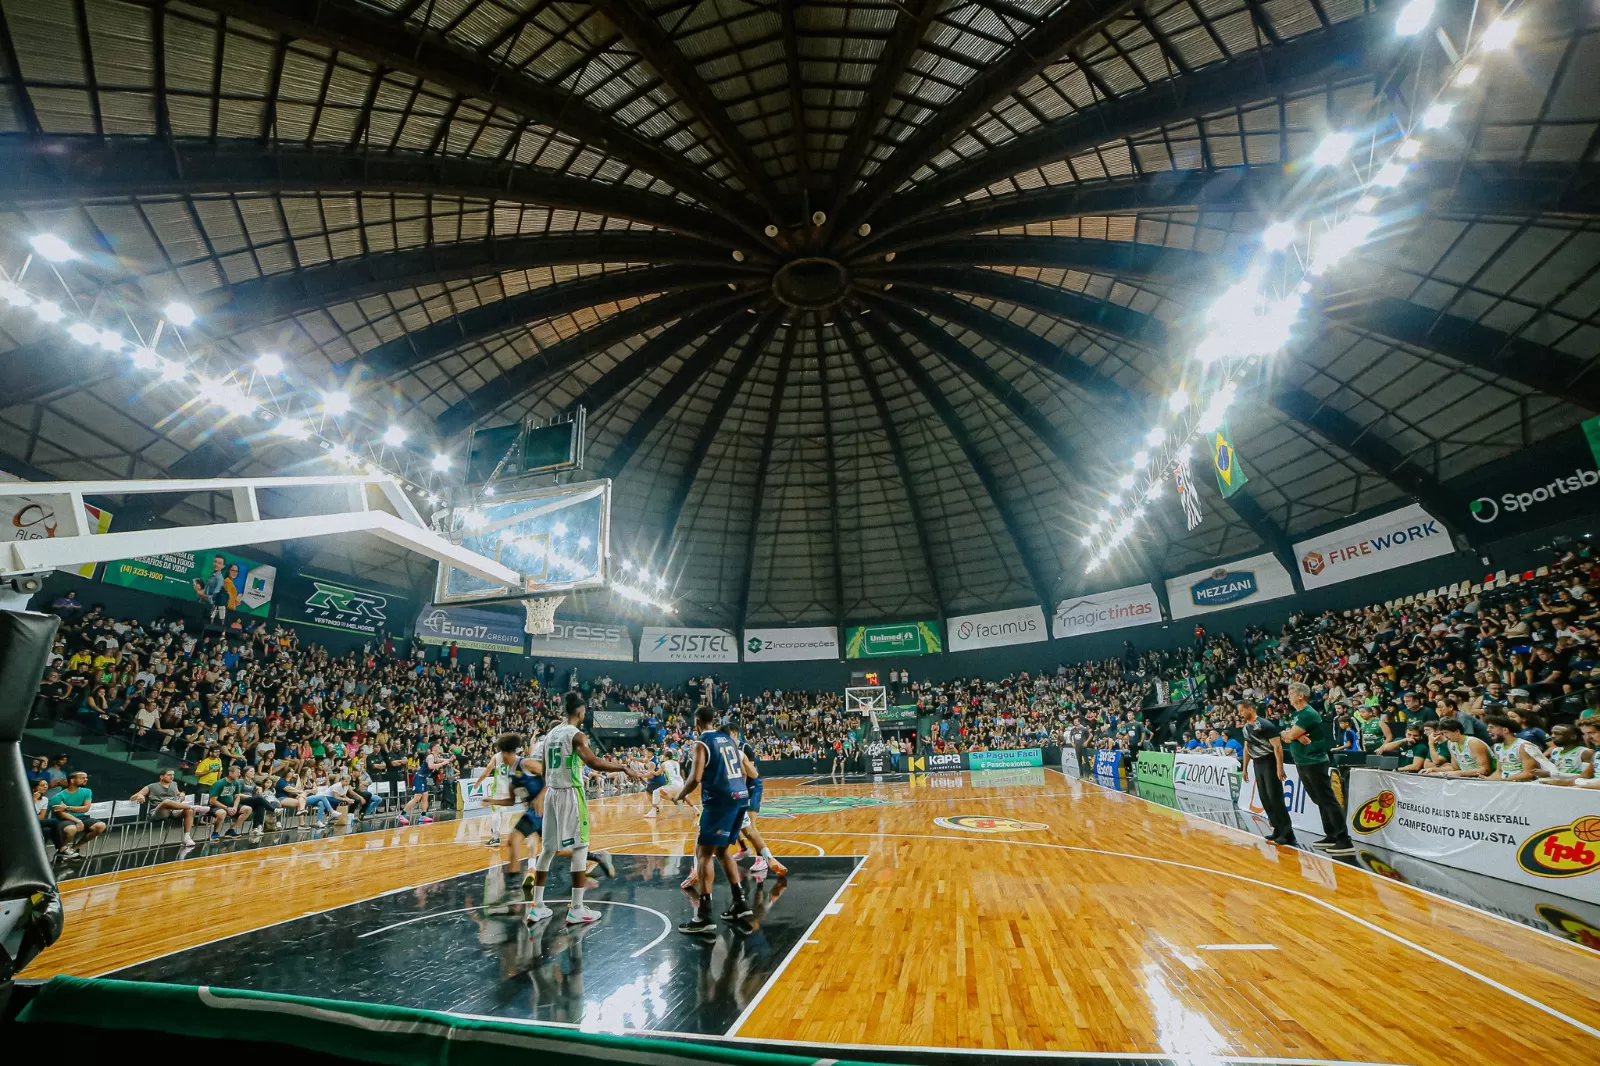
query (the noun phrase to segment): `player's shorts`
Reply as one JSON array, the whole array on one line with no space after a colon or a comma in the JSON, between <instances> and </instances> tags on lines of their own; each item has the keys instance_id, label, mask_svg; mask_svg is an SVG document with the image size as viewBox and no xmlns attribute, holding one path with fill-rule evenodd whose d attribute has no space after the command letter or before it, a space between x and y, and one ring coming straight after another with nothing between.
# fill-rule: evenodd
<instances>
[{"instance_id":1,"label":"player's shorts","mask_svg":"<svg viewBox=\"0 0 1600 1066\"><path fill-rule=\"evenodd\" d=\"M667 777L663 774L658 774L651 777L647 783L647 791L653 792L657 789L666 787L667 783Z\"/></svg>"},{"instance_id":2,"label":"player's shorts","mask_svg":"<svg viewBox=\"0 0 1600 1066\"><path fill-rule=\"evenodd\" d=\"M754 781L748 783L748 798L745 805L750 813L759 813L764 785L764 779L759 778Z\"/></svg>"},{"instance_id":3,"label":"player's shorts","mask_svg":"<svg viewBox=\"0 0 1600 1066\"><path fill-rule=\"evenodd\" d=\"M745 808L743 799L711 799L707 798L702 807L697 845L714 847L726 847L737 835L744 821Z\"/></svg>"},{"instance_id":4,"label":"player's shorts","mask_svg":"<svg viewBox=\"0 0 1600 1066\"><path fill-rule=\"evenodd\" d=\"M553 788L547 790L543 818L542 839L548 844L553 841L558 848L567 848L577 846L587 846L589 839L589 821L586 798L580 789Z\"/></svg>"},{"instance_id":5,"label":"player's shorts","mask_svg":"<svg viewBox=\"0 0 1600 1066\"><path fill-rule=\"evenodd\" d=\"M542 834L542 818L530 810L524 812L513 827L514 831L526 838L536 834Z\"/></svg>"},{"instance_id":6,"label":"player's shorts","mask_svg":"<svg viewBox=\"0 0 1600 1066\"><path fill-rule=\"evenodd\" d=\"M424 793L430 791L431 787L431 780L426 774L418 774L412 780L411 786L414 793Z\"/></svg>"}]
</instances>

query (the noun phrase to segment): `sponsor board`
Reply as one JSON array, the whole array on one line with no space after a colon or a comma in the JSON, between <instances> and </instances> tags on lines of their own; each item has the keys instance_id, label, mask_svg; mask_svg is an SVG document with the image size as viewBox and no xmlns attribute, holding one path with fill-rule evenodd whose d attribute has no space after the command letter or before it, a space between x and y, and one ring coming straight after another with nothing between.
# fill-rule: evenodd
<instances>
[{"instance_id":1,"label":"sponsor board","mask_svg":"<svg viewBox=\"0 0 1600 1066\"><path fill-rule=\"evenodd\" d=\"M1082 780L1082 769L1078 757L1077 750L1070 746L1061 748L1061 769L1065 777Z\"/></svg>"},{"instance_id":2,"label":"sponsor board","mask_svg":"<svg viewBox=\"0 0 1600 1066\"><path fill-rule=\"evenodd\" d=\"M1445 482L1442 489L1452 508L1442 516L1478 542L1488 542L1542 529L1560 521L1592 515L1600 503L1600 468L1582 427L1573 427L1537 442L1534 446Z\"/></svg>"},{"instance_id":3,"label":"sponsor board","mask_svg":"<svg viewBox=\"0 0 1600 1066\"><path fill-rule=\"evenodd\" d=\"M179 552L107 562L101 582L173 598L197 602L259 617L267 616L276 585L276 568L219 549L196 552Z\"/></svg>"},{"instance_id":4,"label":"sponsor board","mask_svg":"<svg viewBox=\"0 0 1600 1066\"><path fill-rule=\"evenodd\" d=\"M551 658L617 661L632 661L634 657L634 645L626 625L618 623L570 621L556 618L551 634L530 636L528 641L529 655L535 658Z\"/></svg>"},{"instance_id":5,"label":"sponsor board","mask_svg":"<svg viewBox=\"0 0 1600 1066\"><path fill-rule=\"evenodd\" d=\"M713 662L730 663L739 661L737 637L731 632L719 629L679 628L644 626L639 647L639 662Z\"/></svg>"},{"instance_id":6,"label":"sponsor board","mask_svg":"<svg viewBox=\"0 0 1600 1066\"><path fill-rule=\"evenodd\" d=\"M1399 853L1600 904L1600 794L1588 790L1544 788L1517 783L1477 782L1399 774L1361 768L1351 772L1348 817L1352 834Z\"/></svg>"},{"instance_id":7,"label":"sponsor board","mask_svg":"<svg viewBox=\"0 0 1600 1066\"><path fill-rule=\"evenodd\" d=\"M939 827L981 833L1036 832L1050 829L1047 824L1017 820L1009 817L969 816L956 816L954 817L936 817L933 822Z\"/></svg>"},{"instance_id":8,"label":"sponsor board","mask_svg":"<svg viewBox=\"0 0 1600 1066\"><path fill-rule=\"evenodd\" d=\"M65 495L42 495L38 496L8 496L0 499L0 543L31 540L54 539L60 531L61 521L56 508L70 505L70 497ZM83 507L82 529L92 535L109 532L113 515L104 509L85 503ZM62 571L86 578L93 578L95 563L89 563Z\"/></svg>"},{"instance_id":9,"label":"sponsor board","mask_svg":"<svg viewBox=\"0 0 1600 1066\"><path fill-rule=\"evenodd\" d=\"M818 660L840 660L837 628L830 626L811 627L746 629L743 634L744 662Z\"/></svg>"},{"instance_id":10,"label":"sponsor board","mask_svg":"<svg viewBox=\"0 0 1600 1066\"><path fill-rule=\"evenodd\" d=\"M948 651L960 651L1043 642L1049 640L1043 610L1038 605L948 618Z\"/></svg>"},{"instance_id":11,"label":"sponsor board","mask_svg":"<svg viewBox=\"0 0 1600 1066\"><path fill-rule=\"evenodd\" d=\"M1266 553L1217 567L1167 580L1167 590L1172 617L1176 619L1289 596L1293 593L1291 576L1272 554Z\"/></svg>"},{"instance_id":12,"label":"sponsor board","mask_svg":"<svg viewBox=\"0 0 1600 1066\"><path fill-rule=\"evenodd\" d=\"M1232 757L1226 757L1180 752L1175 755L1171 784L1180 792L1190 792L1225 800L1231 803L1236 799L1234 780L1239 768L1238 764Z\"/></svg>"},{"instance_id":13,"label":"sponsor board","mask_svg":"<svg viewBox=\"0 0 1600 1066\"><path fill-rule=\"evenodd\" d=\"M973 771L1019 767L1043 767L1042 750L1037 748L1024 749L989 751L975 751L967 753L968 768Z\"/></svg>"},{"instance_id":14,"label":"sponsor board","mask_svg":"<svg viewBox=\"0 0 1600 1066\"><path fill-rule=\"evenodd\" d=\"M492 778L485 778L481 784L473 785L485 768L479 767L459 778L457 782L457 808L460 813L486 808L485 798L488 788L492 786Z\"/></svg>"},{"instance_id":15,"label":"sponsor board","mask_svg":"<svg viewBox=\"0 0 1600 1066\"><path fill-rule=\"evenodd\" d=\"M925 762L925 768L928 772L951 771L964 769L962 755L958 753L932 753L918 758L919 762Z\"/></svg>"},{"instance_id":16,"label":"sponsor board","mask_svg":"<svg viewBox=\"0 0 1600 1066\"><path fill-rule=\"evenodd\" d=\"M1141 785L1152 784L1171 786L1173 781L1175 758L1173 753L1162 751L1140 751L1135 762L1135 778Z\"/></svg>"},{"instance_id":17,"label":"sponsor board","mask_svg":"<svg viewBox=\"0 0 1600 1066\"><path fill-rule=\"evenodd\" d=\"M1004 769L970 771L969 775L972 786L980 788L1033 787L1042 786L1045 782L1045 771L1043 767L1015 767Z\"/></svg>"},{"instance_id":18,"label":"sponsor board","mask_svg":"<svg viewBox=\"0 0 1600 1066\"><path fill-rule=\"evenodd\" d=\"M430 606L420 609L414 621L413 633L420 643L441 646L453 643L462 648L495 652L521 654L524 646L523 620L521 616L473 608Z\"/></svg>"},{"instance_id":19,"label":"sponsor board","mask_svg":"<svg viewBox=\"0 0 1600 1066\"><path fill-rule=\"evenodd\" d=\"M1093 772L1096 777L1105 776L1116 777L1122 766L1122 752L1117 750L1100 750L1095 753L1093 763Z\"/></svg>"},{"instance_id":20,"label":"sponsor board","mask_svg":"<svg viewBox=\"0 0 1600 1066\"><path fill-rule=\"evenodd\" d=\"M943 649L936 620L849 627L846 631L846 657L852 659L923 655L940 653Z\"/></svg>"},{"instance_id":21,"label":"sponsor board","mask_svg":"<svg viewBox=\"0 0 1600 1066\"><path fill-rule=\"evenodd\" d=\"M1454 548L1450 535L1441 522L1417 505L1413 505L1315 537L1294 543L1293 550L1304 586L1308 589L1326 586L1452 553Z\"/></svg>"},{"instance_id":22,"label":"sponsor board","mask_svg":"<svg viewBox=\"0 0 1600 1066\"><path fill-rule=\"evenodd\" d=\"M1294 764L1285 761L1285 781L1262 783L1256 780L1253 760L1246 760L1242 782L1236 801L1237 810L1266 819L1265 809L1260 801L1259 787L1281 787L1293 829L1298 833L1304 832L1312 835L1308 840L1322 837L1322 822L1319 809L1309 799Z\"/></svg>"},{"instance_id":23,"label":"sponsor board","mask_svg":"<svg viewBox=\"0 0 1600 1066\"><path fill-rule=\"evenodd\" d=\"M300 575L278 602L276 617L279 621L372 636L389 627L389 597L385 594L318 577Z\"/></svg>"},{"instance_id":24,"label":"sponsor board","mask_svg":"<svg viewBox=\"0 0 1600 1066\"><path fill-rule=\"evenodd\" d=\"M1145 584L1061 600L1056 606L1052 620L1052 637L1059 639L1159 622L1163 619L1154 585Z\"/></svg>"}]
</instances>

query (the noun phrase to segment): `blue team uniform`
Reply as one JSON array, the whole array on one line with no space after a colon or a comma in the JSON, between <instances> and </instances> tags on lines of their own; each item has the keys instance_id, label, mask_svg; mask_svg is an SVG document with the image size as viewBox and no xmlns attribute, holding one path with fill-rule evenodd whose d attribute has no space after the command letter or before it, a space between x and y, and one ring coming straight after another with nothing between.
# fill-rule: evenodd
<instances>
[{"instance_id":1,"label":"blue team uniform","mask_svg":"<svg viewBox=\"0 0 1600 1066\"><path fill-rule=\"evenodd\" d=\"M515 825L514 830L525 837L542 832L542 818L534 812L533 802L536 796L543 790L544 782L541 776L522 772L520 760L517 773L511 776L511 785L514 796L519 788L527 792L527 809Z\"/></svg>"},{"instance_id":2,"label":"blue team uniform","mask_svg":"<svg viewBox=\"0 0 1600 1066\"><path fill-rule=\"evenodd\" d=\"M741 766L739 749L730 737L718 731L708 731L700 735L699 740L707 749L707 759L701 783L703 805L697 842L704 846L725 847L737 836L749 797Z\"/></svg>"},{"instance_id":3,"label":"blue team uniform","mask_svg":"<svg viewBox=\"0 0 1600 1066\"><path fill-rule=\"evenodd\" d=\"M667 778L663 770L658 769L650 778L647 782L646 787L646 793L653 793L656 789L666 787L667 783Z\"/></svg>"},{"instance_id":4,"label":"blue team uniform","mask_svg":"<svg viewBox=\"0 0 1600 1066\"><path fill-rule=\"evenodd\" d=\"M764 781L759 775L753 779L747 780L748 798L745 808L751 813L759 813L764 785ZM741 748L742 753L749 758L752 766L758 765L754 751L748 744L743 744Z\"/></svg>"}]
</instances>

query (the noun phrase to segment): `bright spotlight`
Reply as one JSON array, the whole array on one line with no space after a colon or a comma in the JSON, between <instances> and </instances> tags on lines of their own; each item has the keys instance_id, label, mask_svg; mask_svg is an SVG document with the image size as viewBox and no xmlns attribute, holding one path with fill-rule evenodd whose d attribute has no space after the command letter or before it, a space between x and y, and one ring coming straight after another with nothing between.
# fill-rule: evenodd
<instances>
[{"instance_id":1,"label":"bright spotlight","mask_svg":"<svg viewBox=\"0 0 1600 1066\"><path fill-rule=\"evenodd\" d=\"M274 428L275 433L288 439L303 440L309 435L309 430L301 420L287 417L280 420Z\"/></svg>"},{"instance_id":2,"label":"bright spotlight","mask_svg":"<svg viewBox=\"0 0 1600 1066\"><path fill-rule=\"evenodd\" d=\"M1440 129L1447 125L1452 114L1454 105L1449 103L1436 103L1428 108L1423 114L1422 121L1425 128L1432 129Z\"/></svg>"},{"instance_id":3,"label":"bright spotlight","mask_svg":"<svg viewBox=\"0 0 1600 1066\"><path fill-rule=\"evenodd\" d=\"M384 444L393 447L400 447L407 438L407 433L403 428L397 425L392 425L386 429L381 438Z\"/></svg>"},{"instance_id":4,"label":"bright spotlight","mask_svg":"<svg viewBox=\"0 0 1600 1066\"><path fill-rule=\"evenodd\" d=\"M1134 483L1134 479L1132 475L1126 475L1119 479L1118 484L1119 488L1123 490L1130 489Z\"/></svg>"},{"instance_id":5,"label":"bright spotlight","mask_svg":"<svg viewBox=\"0 0 1600 1066\"><path fill-rule=\"evenodd\" d=\"M1149 464L1150 457L1147 451L1141 450L1133 455L1132 464L1136 470L1141 470Z\"/></svg>"},{"instance_id":6,"label":"bright spotlight","mask_svg":"<svg viewBox=\"0 0 1600 1066\"><path fill-rule=\"evenodd\" d=\"M197 316L193 306L180 301L175 301L166 305L164 309L164 317L173 324L180 327L187 327L193 324Z\"/></svg>"},{"instance_id":7,"label":"bright spotlight","mask_svg":"<svg viewBox=\"0 0 1600 1066\"><path fill-rule=\"evenodd\" d=\"M136 368L142 370L149 370L156 369L161 363L161 358L155 351L145 346L135 346L130 354L131 360Z\"/></svg>"},{"instance_id":8,"label":"bright spotlight","mask_svg":"<svg viewBox=\"0 0 1600 1066\"><path fill-rule=\"evenodd\" d=\"M1151 449L1160 447L1166 438L1166 430L1162 427L1158 426L1151 429L1147 437L1147 444Z\"/></svg>"},{"instance_id":9,"label":"bright spotlight","mask_svg":"<svg viewBox=\"0 0 1600 1066\"><path fill-rule=\"evenodd\" d=\"M1292 223L1281 221L1269 225L1262 233L1261 240L1263 247L1271 251L1281 250L1290 246L1293 242L1296 234L1296 230Z\"/></svg>"},{"instance_id":10,"label":"bright spotlight","mask_svg":"<svg viewBox=\"0 0 1600 1066\"><path fill-rule=\"evenodd\" d=\"M30 244L36 253L53 262L63 262L79 258L78 253L65 241L56 235L47 233L34 236L30 240Z\"/></svg>"},{"instance_id":11,"label":"bright spotlight","mask_svg":"<svg viewBox=\"0 0 1600 1066\"><path fill-rule=\"evenodd\" d=\"M347 447L342 444L335 444L329 452L329 457L334 461L343 464L349 464L352 460L352 455Z\"/></svg>"},{"instance_id":12,"label":"bright spotlight","mask_svg":"<svg viewBox=\"0 0 1600 1066\"><path fill-rule=\"evenodd\" d=\"M1373 176L1372 184L1383 187L1393 187L1399 185L1403 180L1408 169L1403 163L1391 162L1384 166Z\"/></svg>"},{"instance_id":13,"label":"bright spotlight","mask_svg":"<svg viewBox=\"0 0 1600 1066\"><path fill-rule=\"evenodd\" d=\"M161 380L168 382L175 382L183 380L187 373L184 367L177 362L168 360L163 362L161 369Z\"/></svg>"},{"instance_id":14,"label":"bright spotlight","mask_svg":"<svg viewBox=\"0 0 1600 1066\"><path fill-rule=\"evenodd\" d=\"M433 457L431 464L432 469L439 472L447 472L451 467L451 460L449 456L442 454L438 454Z\"/></svg>"},{"instance_id":15,"label":"bright spotlight","mask_svg":"<svg viewBox=\"0 0 1600 1066\"><path fill-rule=\"evenodd\" d=\"M64 316L64 312L60 306L53 301L39 300L33 306L34 313L43 321L47 323L54 323L60 321Z\"/></svg>"},{"instance_id":16,"label":"bright spotlight","mask_svg":"<svg viewBox=\"0 0 1600 1066\"><path fill-rule=\"evenodd\" d=\"M1486 51L1497 51L1507 48L1512 43L1516 36L1518 28L1518 20L1513 18L1500 18L1490 25L1485 31L1480 43Z\"/></svg>"},{"instance_id":17,"label":"bright spotlight","mask_svg":"<svg viewBox=\"0 0 1600 1066\"><path fill-rule=\"evenodd\" d=\"M1342 131L1331 133L1324 137L1312 154L1312 162L1320 166L1336 166L1344 160L1354 145L1356 137L1350 133Z\"/></svg>"},{"instance_id":18,"label":"bright spotlight","mask_svg":"<svg viewBox=\"0 0 1600 1066\"><path fill-rule=\"evenodd\" d=\"M1435 9L1435 0L1413 0L1400 11L1395 24L1395 33L1400 36L1412 36L1425 29L1431 20Z\"/></svg>"},{"instance_id":19,"label":"bright spotlight","mask_svg":"<svg viewBox=\"0 0 1600 1066\"><path fill-rule=\"evenodd\" d=\"M1170 412L1177 413L1184 411L1189 406L1190 398L1186 390L1180 387L1169 396L1167 404Z\"/></svg>"},{"instance_id":20,"label":"bright spotlight","mask_svg":"<svg viewBox=\"0 0 1600 1066\"><path fill-rule=\"evenodd\" d=\"M342 390L336 390L323 394L322 405L325 412L332 415L341 415L347 413L351 406L351 399L348 393Z\"/></svg>"},{"instance_id":21,"label":"bright spotlight","mask_svg":"<svg viewBox=\"0 0 1600 1066\"><path fill-rule=\"evenodd\" d=\"M274 352L267 352L258 357L255 364L259 373L268 376L274 376L282 373L284 366L281 356Z\"/></svg>"},{"instance_id":22,"label":"bright spotlight","mask_svg":"<svg viewBox=\"0 0 1600 1066\"><path fill-rule=\"evenodd\" d=\"M69 327L67 331L70 337L81 344L92 345L97 343L100 335L98 330L86 323L78 322Z\"/></svg>"},{"instance_id":23,"label":"bright spotlight","mask_svg":"<svg viewBox=\"0 0 1600 1066\"><path fill-rule=\"evenodd\" d=\"M1419 153L1422 145L1419 140L1412 138L1407 138L1399 146L1396 153L1397 157L1404 160L1413 160Z\"/></svg>"},{"instance_id":24,"label":"bright spotlight","mask_svg":"<svg viewBox=\"0 0 1600 1066\"><path fill-rule=\"evenodd\" d=\"M1469 87L1477 81L1481 72L1481 68L1473 64L1468 64L1460 69L1454 83L1458 87Z\"/></svg>"}]
</instances>

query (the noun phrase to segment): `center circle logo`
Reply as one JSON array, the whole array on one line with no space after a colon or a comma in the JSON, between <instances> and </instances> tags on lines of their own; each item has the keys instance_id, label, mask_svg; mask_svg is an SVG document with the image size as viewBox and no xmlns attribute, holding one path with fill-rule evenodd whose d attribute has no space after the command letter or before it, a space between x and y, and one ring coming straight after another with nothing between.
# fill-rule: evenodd
<instances>
[{"instance_id":1,"label":"center circle logo","mask_svg":"<svg viewBox=\"0 0 1600 1066\"><path fill-rule=\"evenodd\" d=\"M1370 834L1381 829L1391 821L1397 808L1395 794L1389 790L1383 790L1379 795L1363 804L1351 815L1351 828L1358 833Z\"/></svg>"},{"instance_id":2,"label":"center circle logo","mask_svg":"<svg viewBox=\"0 0 1600 1066\"><path fill-rule=\"evenodd\" d=\"M949 818L941 817L933 819L936 825L943 828L983 833L1026 832L1049 830L1049 825L1042 823L1023 821L1007 817L971 816L958 816Z\"/></svg>"},{"instance_id":3,"label":"center circle logo","mask_svg":"<svg viewBox=\"0 0 1600 1066\"><path fill-rule=\"evenodd\" d=\"M1497 519L1499 512L1499 504L1490 497L1479 497L1470 503L1469 510L1474 519L1483 524L1489 524Z\"/></svg>"}]
</instances>

